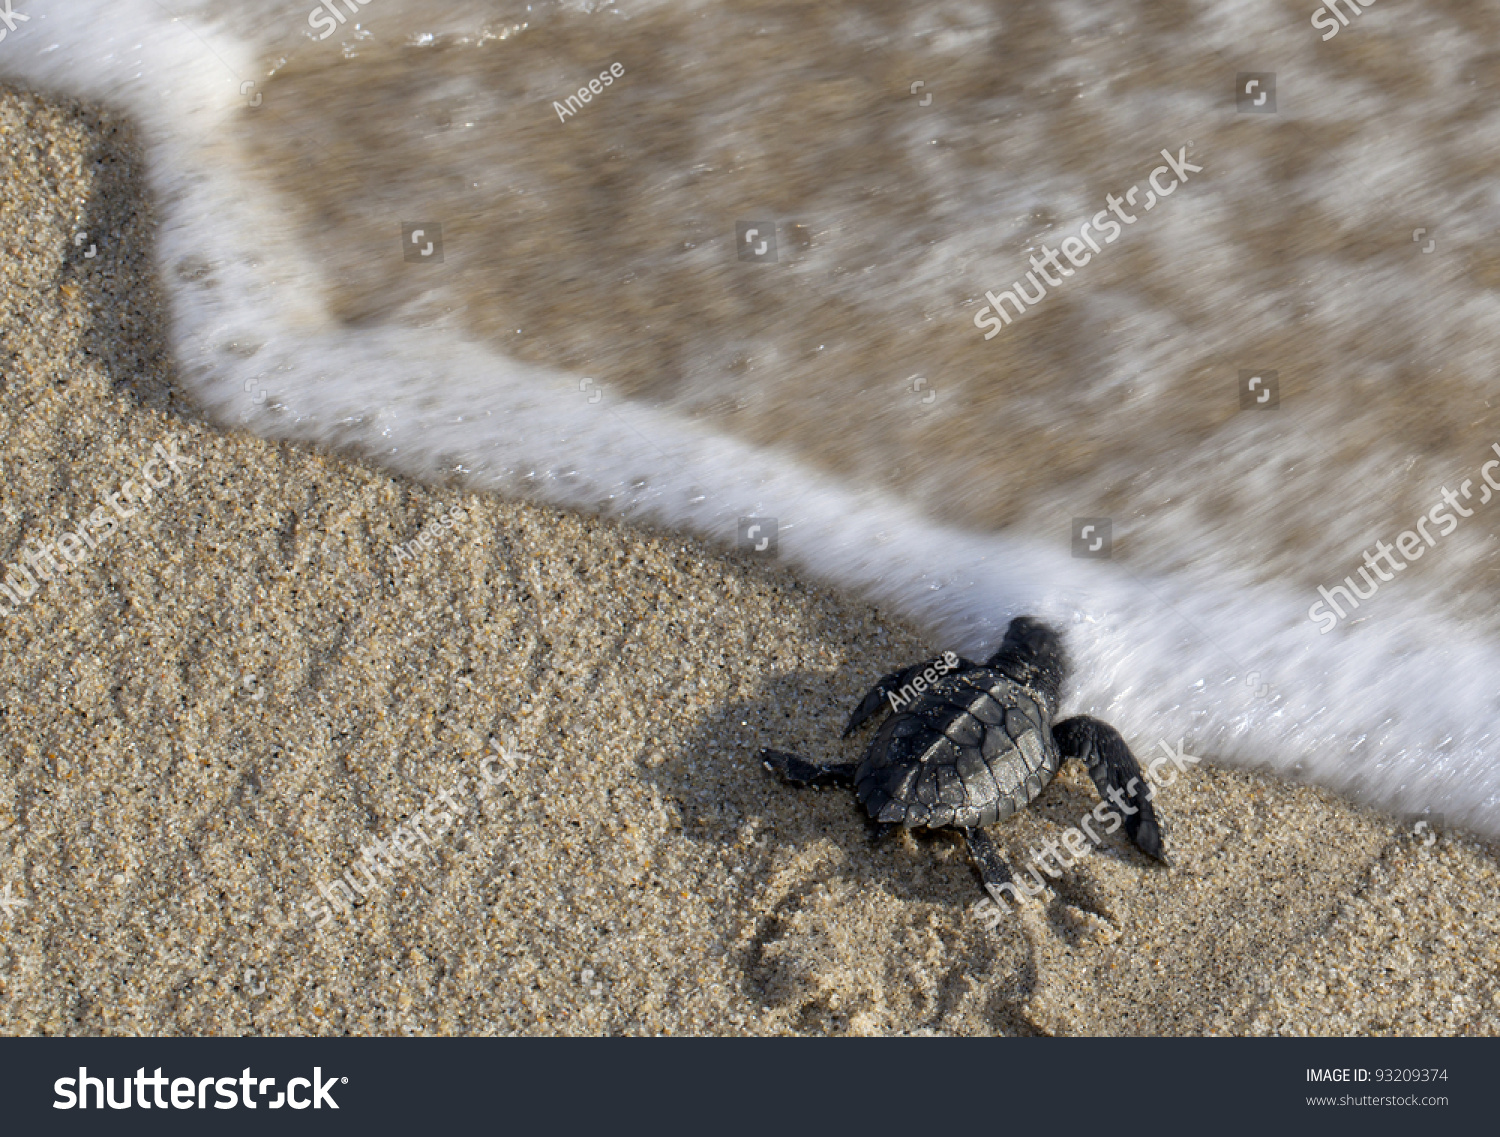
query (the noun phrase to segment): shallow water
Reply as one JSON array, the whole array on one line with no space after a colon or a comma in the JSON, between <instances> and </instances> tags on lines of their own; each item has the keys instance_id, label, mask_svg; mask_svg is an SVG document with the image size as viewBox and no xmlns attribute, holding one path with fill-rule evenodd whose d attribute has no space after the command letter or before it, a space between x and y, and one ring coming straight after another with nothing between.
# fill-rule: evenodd
<instances>
[{"instance_id":1,"label":"shallow water","mask_svg":"<svg viewBox=\"0 0 1500 1137\"><path fill-rule=\"evenodd\" d=\"M636 15L518 10L468 34L421 36L426 21L369 13L368 39L301 45L263 87L269 107L239 116L258 163L296 205L316 259L330 270L333 310L350 324L405 319L482 337L505 354L583 375L623 397L649 400L759 444L779 446L851 483L919 501L928 516L985 529L1016 525L1066 545L1070 516L1117 517L1116 557L1162 569L1211 558L1254 579L1321 584L1375 536L1395 537L1447 483L1476 469L1500 434L1488 373L1491 256L1468 241L1490 168L1474 155L1488 125L1482 49L1471 46L1467 66L1400 46L1414 37L1376 14L1325 46L1312 29L1265 29L1257 44L1283 70L1276 116L1235 112L1231 56L1214 48L1212 23L1150 5L1110 4L1111 19L1071 20L1069 5L760 4L656 7ZM1150 210L1124 205L1114 241L1088 256L1036 305L988 341L972 321L984 294L1027 282L1028 258L1072 235L1148 175L1182 149L1201 171ZM1412 572L1422 589L1494 587L1495 558L1469 534ZM443 263L412 265L395 255L405 218L442 224ZM626 75L563 122L552 103L616 60ZM769 220L777 234L776 263L740 261L735 223ZM1240 371L1276 370L1280 407L1242 411ZM1496 41L1493 19L1431 19L1433 48L1467 29L1472 45ZM1410 239L1415 226L1441 236L1432 255Z\"/></svg>"},{"instance_id":2,"label":"shallow water","mask_svg":"<svg viewBox=\"0 0 1500 1137\"><path fill-rule=\"evenodd\" d=\"M340 442L408 472L654 518L732 538L739 515L780 518L782 556L924 619L936 638L974 650L1023 607L1077 623L1083 704L1153 738L1190 735L1218 758L1266 762L1393 808L1437 808L1491 832L1500 783L1493 733L1497 560L1480 470L1500 436L1493 364L1500 260L1490 249L1500 148L1500 4L1381 4L1325 42L1300 5L1263 2L466 5L377 1L321 42L303 4L184 5L171 26L152 4L101 4L86 33L55 4L0 49L0 73L123 101L150 127L185 381L214 414L274 436ZM1474 515L1423 531L1424 550L1327 637L1307 615L1318 589L1352 575L1378 539L1392 544L1468 478ZM1135 186L1117 235L988 341L974 322L987 290L1002 291ZM1241 72L1276 73L1276 113L1241 113L1234 97ZM1203 168L1144 209L1163 149ZM1109 561L1073 557L1079 518L1110 519ZM624 73L564 121L552 106L615 62ZM406 258L406 230L441 226L442 261ZM741 260L740 228L775 229L775 261ZM1278 406L1242 403L1242 376L1274 373Z\"/></svg>"}]
</instances>

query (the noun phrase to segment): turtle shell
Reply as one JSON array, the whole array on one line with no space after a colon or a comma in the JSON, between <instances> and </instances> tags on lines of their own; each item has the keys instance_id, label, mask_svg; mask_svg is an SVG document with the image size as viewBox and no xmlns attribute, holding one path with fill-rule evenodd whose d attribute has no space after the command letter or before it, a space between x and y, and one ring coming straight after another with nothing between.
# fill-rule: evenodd
<instances>
[{"instance_id":1,"label":"turtle shell","mask_svg":"<svg viewBox=\"0 0 1500 1137\"><path fill-rule=\"evenodd\" d=\"M1050 729L1050 717L1035 693L990 668L980 668L943 677L882 725L856 772L856 792L873 819L912 828L971 827L987 825L1011 815L1037 797L1056 773L1061 760Z\"/></svg>"}]
</instances>

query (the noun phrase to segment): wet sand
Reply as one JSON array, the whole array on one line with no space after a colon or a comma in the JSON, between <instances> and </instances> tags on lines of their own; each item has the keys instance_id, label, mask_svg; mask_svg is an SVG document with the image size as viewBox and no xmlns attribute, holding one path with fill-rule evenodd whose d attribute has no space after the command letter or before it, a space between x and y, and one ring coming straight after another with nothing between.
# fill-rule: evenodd
<instances>
[{"instance_id":1,"label":"wet sand","mask_svg":"<svg viewBox=\"0 0 1500 1137\"><path fill-rule=\"evenodd\" d=\"M1497 849L1451 831L1428 835L1310 788L1202 765L1159 797L1175 867L1157 868L1116 839L1058 881L1057 894L984 931L978 884L954 840L904 836L874 847L848 794L784 789L751 759L764 744L847 761L859 744L836 739L848 709L875 676L943 648L856 599L691 539L405 481L337 455L269 443L206 423L174 388L166 318L150 264L153 222L129 125L95 108L0 90L0 337L1 555L55 536L137 472L157 441L199 462L0 628L5 761L0 767L0 893L27 903L0 914L0 1030L8 1034L983 1033L1493 1033L1500 1024ZM522 758L499 790L454 798L466 809L428 854L320 931L300 910L317 889L482 762L491 741ZM1014 862L1096 803L1084 772L1069 767L1033 808L994 831ZM455 505L466 517L408 562L394 550Z\"/></svg>"}]
</instances>

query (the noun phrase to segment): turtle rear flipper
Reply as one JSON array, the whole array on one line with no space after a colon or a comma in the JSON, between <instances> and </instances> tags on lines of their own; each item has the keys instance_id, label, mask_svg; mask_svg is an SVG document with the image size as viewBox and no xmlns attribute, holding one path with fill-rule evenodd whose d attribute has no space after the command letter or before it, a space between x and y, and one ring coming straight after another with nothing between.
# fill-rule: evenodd
<instances>
[{"instance_id":1,"label":"turtle rear flipper","mask_svg":"<svg viewBox=\"0 0 1500 1137\"><path fill-rule=\"evenodd\" d=\"M981 828L976 827L962 830L970 859L987 891L991 891L1005 885L1013 885L1012 876L1007 863L990 835Z\"/></svg>"},{"instance_id":2,"label":"turtle rear flipper","mask_svg":"<svg viewBox=\"0 0 1500 1137\"><path fill-rule=\"evenodd\" d=\"M1053 735L1063 758L1077 758L1084 762L1102 798L1121 813L1126 833L1137 847L1156 860L1167 863L1161 828L1148 795L1148 785L1136 759L1123 738L1112 726L1088 716L1078 716L1054 724Z\"/></svg>"},{"instance_id":3,"label":"turtle rear flipper","mask_svg":"<svg viewBox=\"0 0 1500 1137\"><path fill-rule=\"evenodd\" d=\"M997 913L1023 907L1025 897L1035 897L1041 894L1043 887L1039 882L1035 888L1025 882L1025 873L1019 884L1014 880L1008 864L991 835L982 828L975 827L962 830L971 863L978 874L985 890L995 903ZM1032 868L1030 875L1035 880L1040 881L1041 874ZM986 919L992 929L998 920L998 916Z\"/></svg>"},{"instance_id":4,"label":"turtle rear flipper","mask_svg":"<svg viewBox=\"0 0 1500 1137\"><path fill-rule=\"evenodd\" d=\"M832 786L853 787L857 763L847 763L820 765L790 753L771 749L762 749L758 756L766 767L780 776L785 782L798 787L813 787Z\"/></svg>"}]
</instances>

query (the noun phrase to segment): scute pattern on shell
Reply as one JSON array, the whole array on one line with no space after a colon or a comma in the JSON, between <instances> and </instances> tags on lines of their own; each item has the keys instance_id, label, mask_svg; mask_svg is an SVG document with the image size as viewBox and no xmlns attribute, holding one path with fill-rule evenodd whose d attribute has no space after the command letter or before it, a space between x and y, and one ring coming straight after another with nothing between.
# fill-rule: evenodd
<instances>
[{"instance_id":1,"label":"scute pattern on shell","mask_svg":"<svg viewBox=\"0 0 1500 1137\"><path fill-rule=\"evenodd\" d=\"M1031 691L991 668L981 667L944 677L883 724L856 772L856 794L874 820L911 827L972 827L992 824L1029 804L1050 781L1062 760L1047 726L1050 716Z\"/></svg>"}]
</instances>

